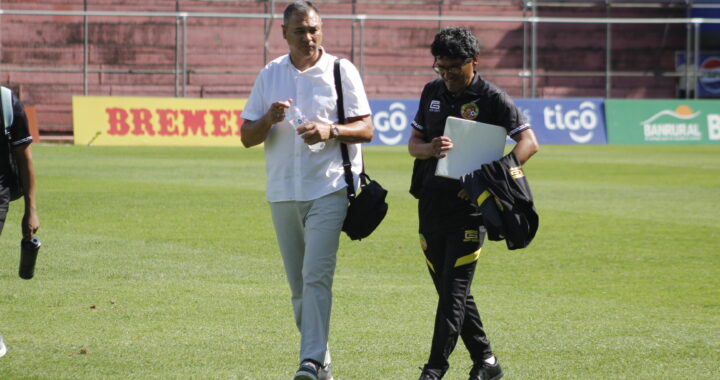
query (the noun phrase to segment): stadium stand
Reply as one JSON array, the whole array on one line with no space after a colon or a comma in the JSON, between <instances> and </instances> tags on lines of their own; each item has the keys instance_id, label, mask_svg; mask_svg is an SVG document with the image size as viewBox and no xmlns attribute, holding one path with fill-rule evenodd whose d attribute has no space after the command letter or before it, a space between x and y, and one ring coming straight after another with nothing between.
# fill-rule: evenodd
<instances>
[{"instance_id":1,"label":"stadium stand","mask_svg":"<svg viewBox=\"0 0 720 380\"><path fill-rule=\"evenodd\" d=\"M685 18L689 6L685 0L601 1L543 0L533 3L521 0L439 1L317 0L325 21L325 45L330 53L354 60L362 71L370 98L418 98L422 85L434 76L427 47L440 26L459 25L469 26L484 44L478 71L516 97L570 97L671 98L676 96L678 79L675 73L675 53L687 47L685 24L663 24L537 23L536 80L531 87L531 23L522 23L523 17L600 18ZM72 134L71 100L73 95L228 97L247 97L259 69L269 60L287 52L280 31L281 19L259 18L270 13L280 14L288 2L235 0L1 0L0 82L14 88L26 104L35 106L43 137ZM359 21L332 18L328 15L363 15L387 17L484 17L484 21L393 20L369 18ZM611 36L610 74L607 69L606 39ZM97 12L87 18L87 31L82 11ZM187 12L187 19L175 17L176 12ZM255 16L240 19L241 14ZM265 30L270 30L265 44Z\"/></svg>"}]
</instances>

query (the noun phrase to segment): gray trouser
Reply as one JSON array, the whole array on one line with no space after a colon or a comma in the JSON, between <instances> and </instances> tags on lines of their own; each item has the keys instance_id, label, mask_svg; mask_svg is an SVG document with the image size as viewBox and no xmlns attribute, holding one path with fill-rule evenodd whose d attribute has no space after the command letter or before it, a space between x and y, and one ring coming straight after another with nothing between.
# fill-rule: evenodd
<instances>
[{"instance_id":1,"label":"gray trouser","mask_svg":"<svg viewBox=\"0 0 720 380\"><path fill-rule=\"evenodd\" d=\"M332 296L331 291L341 228L347 211L347 191L343 189L311 201L270 202L271 213L291 292L291 296L296 324L301 334L300 360L313 359L320 363L328 363L329 355L326 359Z\"/></svg>"}]
</instances>

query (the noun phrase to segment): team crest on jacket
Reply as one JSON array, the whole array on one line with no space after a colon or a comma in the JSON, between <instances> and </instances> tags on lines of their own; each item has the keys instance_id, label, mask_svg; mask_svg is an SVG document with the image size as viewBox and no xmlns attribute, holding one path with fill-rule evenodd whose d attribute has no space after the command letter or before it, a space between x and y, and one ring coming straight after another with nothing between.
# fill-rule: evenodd
<instances>
[{"instance_id":1,"label":"team crest on jacket","mask_svg":"<svg viewBox=\"0 0 720 380\"><path fill-rule=\"evenodd\" d=\"M478 116L479 110L478 106L474 103L468 103L461 106L461 114L463 118L471 120L475 119Z\"/></svg>"}]
</instances>

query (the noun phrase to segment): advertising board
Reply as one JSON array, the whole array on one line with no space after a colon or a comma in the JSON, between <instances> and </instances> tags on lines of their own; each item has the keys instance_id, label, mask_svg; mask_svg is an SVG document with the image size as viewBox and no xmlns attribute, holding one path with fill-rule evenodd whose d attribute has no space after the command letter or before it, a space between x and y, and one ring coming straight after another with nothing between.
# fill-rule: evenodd
<instances>
[{"instance_id":1,"label":"advertising board","mask_svg":"<svg viewBox=\"0 0 720 380\"><path fill-rule=\"evenodd\" d=\"M144 145L167 146L242 146L239 136L242 123L241 114L247 99L215 99L142 97L74 96L73 103L74 145Z\"/></svg>"},{"instance_id":2,"label":"advertising board","mask_svg":"<svg viewBox=\"0 0 720 380\"><path fill-rule=\"evenodd\" d=\"M697 89L699 98L720 98L720 53L710 54L699 54L696 74L698 76L695 88ZM680 75L684 75L686 59L685 54L681 52L676 54L676 64L677 70ZM679 81L680 87L684 89L684 77L680 76Z\"/></svg>"},{"instance_id":3,"label":"advertising board","mask_svg":"<svg viewBox=\"0 0 720 380\"><path fill-rule=\"evenodd\" d=\"M608 140L610 144L656 144L665 145L680 144L685 145L720 144L720 101L710 100L607 100L605 104L608 124Z\"/></svg>"},{"instance_id":4,"label":"advertising board","mask_svg":"<svg viewBox=\"0 0 720 380\"><path fill-rule=\"evenodd\" d=\"M516 104L525 118L530 124L540 144L607 144L607 139L605 130L604 99L587 99L579 98L577 99L515 99Z\"/></svg>"},{"instance_id":5,"label":"advertising board","mask_svg":"<svg viewBox=\"0 0 720 380\"><path fill-rule=\"evenodd\" d=\"M412 130L411 124L414 118L418 108L419 100L415 99L369 99L370 105L373 114L372 116L374 129L374 135L370 145L406 145Z\"/></svg>"}]
</instances>

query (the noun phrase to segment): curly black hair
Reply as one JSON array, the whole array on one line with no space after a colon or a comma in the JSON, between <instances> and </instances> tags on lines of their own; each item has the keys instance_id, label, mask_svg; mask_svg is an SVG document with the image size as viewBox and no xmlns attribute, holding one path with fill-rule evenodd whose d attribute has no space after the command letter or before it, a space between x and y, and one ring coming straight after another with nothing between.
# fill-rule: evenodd
<instances>
[{"instance_id":1,"label":"curly black hair","mask_svg":"<svg viewBox=\"0 0 720 380\"><path fill-rule=\"evenodd\" d=\"M466 28L462 27L446 27L436 34L433 42L431 46L431 52L434 57L457 58L461 58L466 59L478 56L480 52L480 46L479 42L472 32Z\"/></svg>"}]
</instances>

